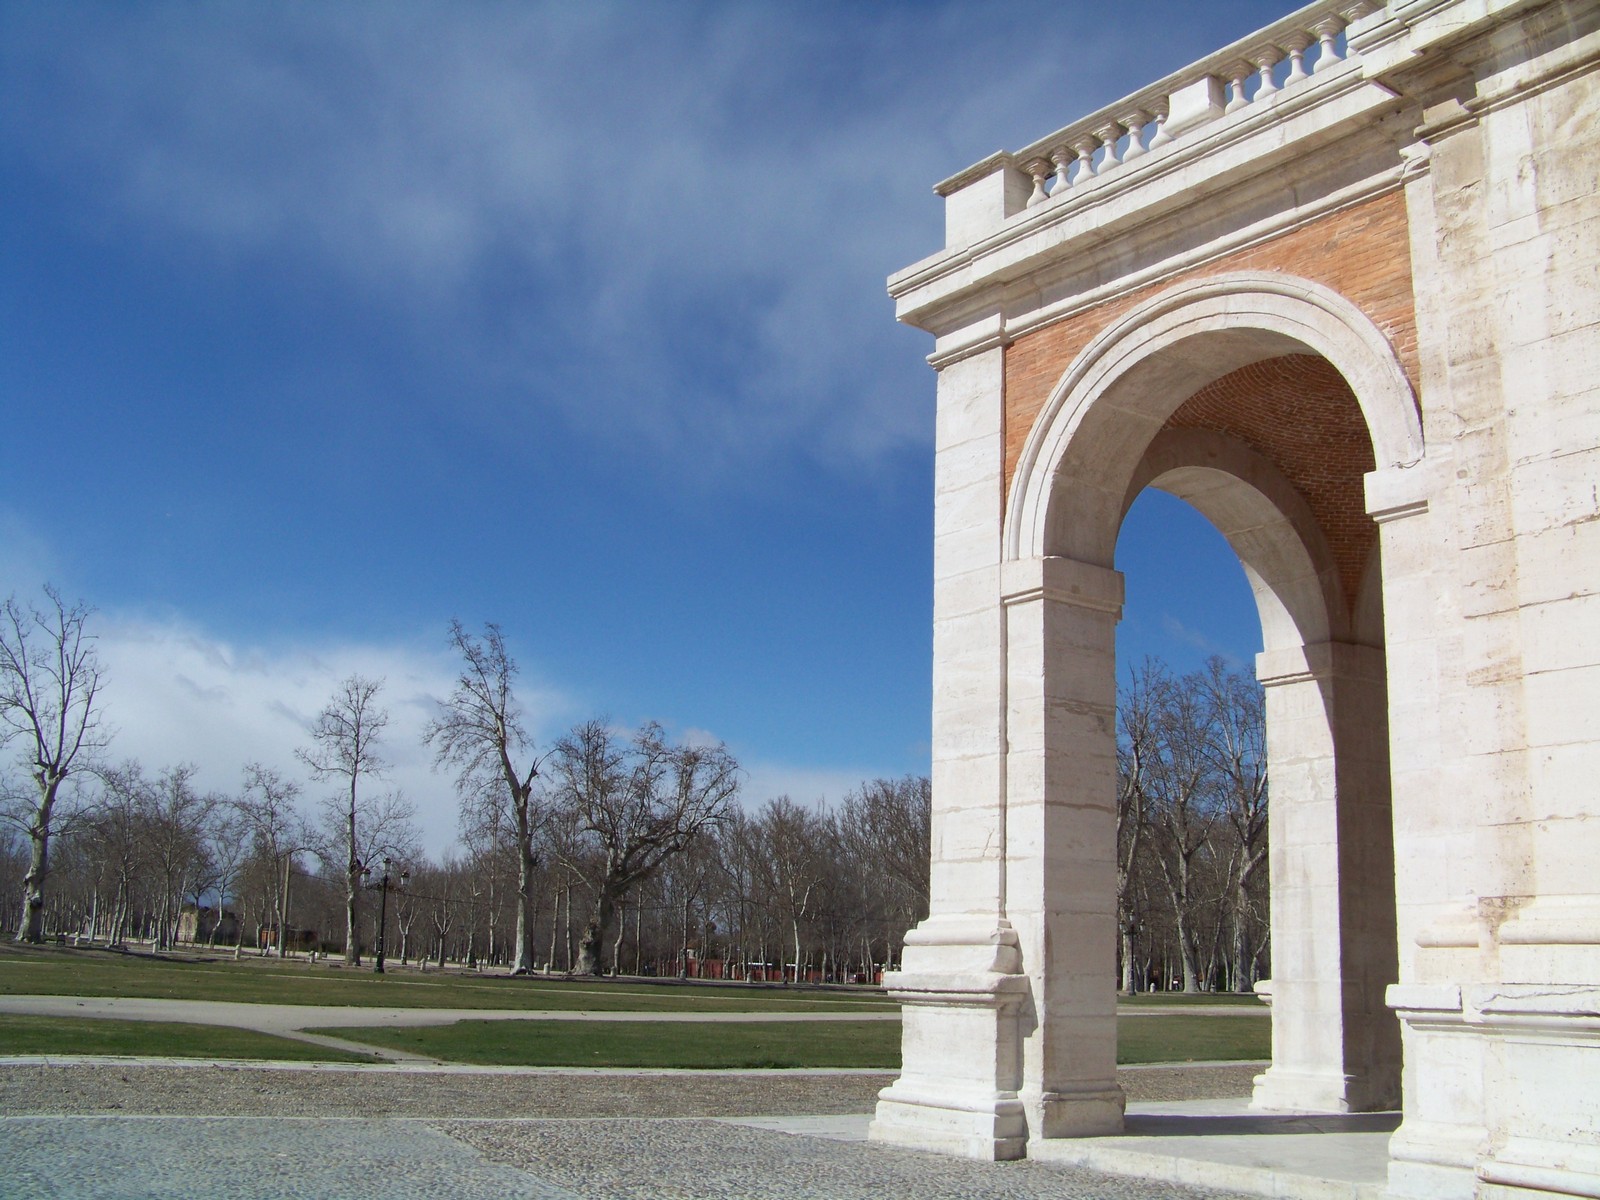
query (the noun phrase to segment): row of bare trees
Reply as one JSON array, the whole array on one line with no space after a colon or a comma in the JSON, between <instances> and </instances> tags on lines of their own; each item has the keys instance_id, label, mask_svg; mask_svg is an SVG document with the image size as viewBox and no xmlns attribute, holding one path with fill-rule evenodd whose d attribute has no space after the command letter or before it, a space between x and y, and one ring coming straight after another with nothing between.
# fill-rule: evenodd
<instances>
[{"instance_id":1,"label":"row of bare trees","mask_svg":"<svg viewBox=\"0 0 1600 1200\"><path fill-rule=\"evenodd\" d=\"M1229 669L1215 656L1198 672L1176 677L1160 662L1147 661L1133 673L1119 697L1118 885L1121 981L1124 992L1149 987L1248 991L1267 968L1267 764L1261 689L1255 680Z\"/></svg>"},{"instance_id":2,"label":"row of bare trees","mask_svg":"<svg viewBox=\"0 0 1600 1200\"><path fill-rule=\"evenodd\" d=\"M84 609L47 588L43 607L7 601L0 613L0 734L25 772L1 774L0 885L20 907L18 938L38 942L47 927L116 942L139 936L169 947L192 912L187 936L283 950L308 939L356 964L373 937L372 879L407 874L394 908L400 955L579 973L645 971L800 979L869 978L897 958L902 935L927 912L930 792L926 778L872 781L829 809L778 798L753 811L738 804L740 769L725 745L671 738L655 723L629 733L593 719L541 747L529 736L516 696L517 667L496 625L475 634L453 621L448 635L462 670L424 733L439 769L452 775L460 804L461 850L435 860L423 856L410 802L380 786L385 775L382 681L350 676L310 724L298 756L313 785L334 786L309 813L299 783L260 763L246 766L236 793L200 792L192 766L171 766L150 774L133 761L111 766L97 700L101 679ZM1267 964L1266 767L1260 687L1215 659L1185 677L1149 661L1131 676L1119 699L1118 877L1122 987L1249 988Z\"/></svg>"},{"instance_id":3,"label":"row of bare trees","mask_svg":"<svg viewBox=\"0 0 1600 1200\"><path fill-rule=\"evenodd\" d=\"M442 965L451 962L541 971L764 980L867 981L896 959L906 930L926 915L928 790L925 778L869 782L833 806L802 806L780 796L752 814L733 806L660 858L657 867L625 883L615 864L629 857L625 838L607 845L574 811L558 806L540 829L526 875L530 906L522 909L522 854L511 828L484 822L465 829L460 852L415 864L395 904L400 953ZM648 727L629 741L652 736Z\"/></svg>"},{"instance_id":4,"label":"row of bare trees","mask_svg":"<svg viewBox=\"0 0 1600 1200\"><path fill-rule=\"evenodd\" d=\"M561 955L562 969L590 974L618 967L624 917L632 911L635 964L646 958L645 914L653 911L650 938L675 927L680 969L687 971L689 930L731 932L727 911L740 914L739 945L756 944L765 963L782 909L795 963L805 938L818 938L823 962L840 962L847 937L864 972L889 955L883 929L915 920L921 901L905 899L848 918L838 909L848 889L818 864L842 864L849 844L867 872L877 874L862 842L896 785L874 785L829 816L778 800L754 820L737 807L740 770L725 745L673 740L653 722L630 734L592 719L536 752L514 696L517 668L496 625L476 635L452 622L449 638L463 669L424 734L440 769L454 774L466 852L436 863L423 859L410 803L380 786L387 770L382 681L352 675L308 726L298 757L313 785L333 785L314 812L301 807L302 785L261 764L248 764L235 793L201 792L191 765L148 772L136 762L112 763L98 703L101 671L87 627L89 610L46 588L47 606L6 602L0 640L0 717L33 786L7 775L0 838L0 883L20 901L19 940L42 941L46 929L117 943L136 936L166 948L186 934L283 950L306 938L356 964L371 937L372 878L409 876L395 911L402 954L410 953L417 914L427 910L431 954L442 962L452 942L469 962L489 959L523 973L557 958L538 946L546 902L579 929L576 950ZM926 785L917 817L896 817L918 840L908 853L926 888ZM857 881L851 890L868 906L880 899L870 881ZM663 948L650 944L652 967Z\"/></svg>"}]
</instances>

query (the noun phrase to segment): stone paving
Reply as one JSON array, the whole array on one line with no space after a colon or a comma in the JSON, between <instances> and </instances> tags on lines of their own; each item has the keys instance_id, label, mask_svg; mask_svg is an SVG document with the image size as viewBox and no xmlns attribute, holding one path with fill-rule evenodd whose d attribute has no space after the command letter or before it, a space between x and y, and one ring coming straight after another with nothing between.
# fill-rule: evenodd
<instances>
[{"instance_id":1,"label":"stone paving","mask_svg":"<svg viewBox=\"0 0 1600 1200\"><path fill-rule=\"evenodd\" d=\"M1074 1198L1203 1200L1228 1193L1107 1175L1089 1169L1036 1162L982 1164L835 1137L794 1134L790 1128L829 1133L823 1114L865 1114L891 1075L875 1072L613 1072L182 1066L123 1063L43 1065L13 1061L0 1068L0 1197L104 1200L221 1196L236 1200L302 1197L354 1200L500 1197L605 1200L636 1197L861 1198L886 1196L988 1200ZM1130 1070L1123 1077L1131 1095L1238 1094L1258 1065Z\"/></svg>"}]
</instances>

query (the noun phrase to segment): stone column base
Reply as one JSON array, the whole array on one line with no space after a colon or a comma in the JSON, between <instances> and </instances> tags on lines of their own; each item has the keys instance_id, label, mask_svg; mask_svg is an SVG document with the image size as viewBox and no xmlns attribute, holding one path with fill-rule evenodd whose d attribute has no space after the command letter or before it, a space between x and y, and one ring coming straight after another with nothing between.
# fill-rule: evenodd
<instances>
[{"instance_id":1,"label":"stone column base","mask_svg":"<svg viewBox=\"0 0 1600 1200\"><path fill-rule=\"evenodd\" d=\"M935 1096L919 1095L916 1089L896 1084L882 1090L868 1136L873 1140L986 1161L1007 1161L1025 1157L1027 1131L1022 1104L1015 1094L996 1093L958 1097L946 1090Z\"/></svg>"},{"instance_id":2,"label":"stone column base","mask_svg":"<svg viewBox=\"0 0 1600 1200\"><path fill-rule=\"evenodd\" d=\"M1036 1116L1033 1127L1036 1136L1047 1138L1068 1138L1118 1135L1123 1132L1126 1099L1121 1087L1113 1082L1105 1086L1089 1087L1069 1092L1059 1091L1045 1092L1036 1097L1024 1096L1025 1109Z\"/></svg>"},{"instance_id":3,"label":"stone column base","mask_svg":"<svg viewBox=\"0 0 1600 1200\"><path fill-rule=\"evenodd\" d=\"M1250 1108L1265 1111L1310 1113L1338 1113L1367 1111L1358 1101L1359 1081L1343 1073L1327 1072L1299 1072L1273 1065L1264 1073L1255 1077Z\"/></svg>"},{"instance_id":4,"label":"stone column base","mask_svg":"<svg viewBox=\"0 0 1600 1200\"><path fill-rule=\"evenodd\" d=\"M1019 961L1015 932L1006 926L971 918L934 917L907 936L903 971L885 976L888 994L903 1004L903 1065L901 1079L883 1091L868 1136L874 1140L989 1161L1022 1158L1029 1131L1017 1090L1020 1080L1018 1008L1028 993L1028 979L1017 972Z\"/></svg>"}]
</instances>

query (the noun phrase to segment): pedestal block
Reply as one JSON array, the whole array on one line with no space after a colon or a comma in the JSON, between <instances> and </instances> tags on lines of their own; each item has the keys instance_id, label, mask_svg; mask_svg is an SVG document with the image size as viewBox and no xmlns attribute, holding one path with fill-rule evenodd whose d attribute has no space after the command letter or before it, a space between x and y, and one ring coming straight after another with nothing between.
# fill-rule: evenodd
<instances>
[{"instance_id":1,"label":"pedestal block","mask_svg":"<svg viewBox=\"0 0 1600 1200\"><path fill-rule=\"evenodd\" d=\"M1021 1099L1018 1011L1028 993L1028 979L1022 975L1016 933L1005 924L983 919L934 917L907 936L902 970L885 976L887 994L902 1004L904 1070L899 1080L882 1091L868 1136L873 1140L988 1161L1018 1159L1024 1156L1028 1131Z\"/></svg>"}]
</instances>

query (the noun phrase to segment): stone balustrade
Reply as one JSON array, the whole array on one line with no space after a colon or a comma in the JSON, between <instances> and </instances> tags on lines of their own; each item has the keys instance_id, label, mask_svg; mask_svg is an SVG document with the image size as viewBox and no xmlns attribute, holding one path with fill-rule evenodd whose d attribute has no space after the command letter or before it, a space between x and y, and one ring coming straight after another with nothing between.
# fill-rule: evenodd
<instances>
[{"instance_id":1,"label":"stone balustrade","mask_svg":"<svg viewBox=\"0 0 1600 1200\"><path fill-rule=\"evenodd\" d=\"M938 194L949 197L1002 166L1021 169L1033 182L1024 207L1032 207L1068 196L1083 185L1162 150L1210 121L1316 86L1318 80L1347 59L1343 33L1349 25L1383 9L1375 0L1321 0L1018 151L993 156L936 186Z\"/></svg>"}]
</instances>

